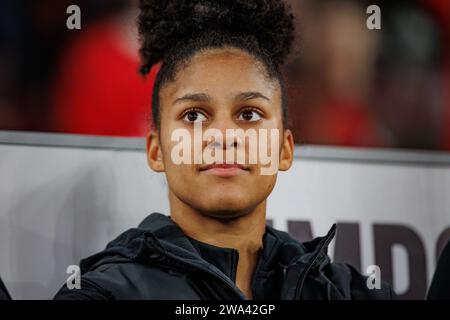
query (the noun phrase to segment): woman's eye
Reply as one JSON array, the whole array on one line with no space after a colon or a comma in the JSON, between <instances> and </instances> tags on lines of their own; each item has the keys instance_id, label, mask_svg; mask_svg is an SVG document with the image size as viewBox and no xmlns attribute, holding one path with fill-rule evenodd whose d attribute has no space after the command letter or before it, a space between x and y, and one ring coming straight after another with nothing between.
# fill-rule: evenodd
<instances>
[{"instance_id":1,"label":"woman's eye","mask_svg":"<svg viewBox=\"0 0 450 320\"><path fill-rule=\"evenodd\" d=\"M238 118L238 120L249 121L257 121L261 119L261 117L259 113L253 110L246 110L242 112L241 112Z\"/></svg>"},{"instance_id":2,"label":"woman's eye","mask_svg":"<svg viewBox=\"0 0 450 320\"><path fill-rule=\"evenodd\" d=\"M186 113L183 118L184 121L193 123L196 122L202 122L206 120L206 116L200 112L198 111L193 110Z\"/></svg>"}]
</instances>

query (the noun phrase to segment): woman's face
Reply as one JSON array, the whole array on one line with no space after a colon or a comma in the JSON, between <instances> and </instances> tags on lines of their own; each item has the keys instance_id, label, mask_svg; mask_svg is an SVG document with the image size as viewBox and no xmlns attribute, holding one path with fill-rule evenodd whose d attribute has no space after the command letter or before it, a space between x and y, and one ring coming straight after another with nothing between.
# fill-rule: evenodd
<instances>
[{"instance_id":1,"label":"woman's face","mask_svg":"<svg viewBox=\"0 0 450 320\"><path fill-rule=\"evenodd\" d=\"M292 163L293 143L291 132L283 129L280 86L277 80L268 78L261 64L244 51L233 48L209 49L197 54L186 64L178 70L174 80L163 85L160 90L160 131L151 133L148 138L147 145L149 164L156 171L165 172L171 196L176 198L195 210L212 217L225 218L236 217L250 212L264 202L274 187L278 170L287 170ZM263 128L268 142L257 146L273 160L271 164L275 169L272 174L262 174L269 164L263 164L260 155L250 147L250 139L234 137L226 129L241 129L245 132L254 131L260 137ZM191 155L189 163L180 163L174 157L187 154L178 152L182 141L188 143ZM222 143L217 135L209 139L200 135L194 135L194 128L201 126L203 135L209 129L214 129L224 138ZM212 163L206 155L221 155L223 160ZM174 139L176 133L189 133L190 139L181 139L179 135ZM239 152L246 155L244 163L236 157ZM231 159L225 157L233 148L235 157ZM250 163L251 151L257 159L256 163ZM278 131L278 137L270 134ZM200 164L199 158L195 161L194 154L200 157ZM217 166L221 162L227 164ZM197 143L198 148L193 147Z\"/></svg>"}]
</instances>

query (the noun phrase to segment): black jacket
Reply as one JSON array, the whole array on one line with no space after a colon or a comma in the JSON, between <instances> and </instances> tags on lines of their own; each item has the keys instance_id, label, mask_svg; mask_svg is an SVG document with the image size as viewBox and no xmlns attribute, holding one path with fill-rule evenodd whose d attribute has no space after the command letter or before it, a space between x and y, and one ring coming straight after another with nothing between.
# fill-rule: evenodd
<instances>
[{"instance_id":1,"label":"black jacket","mask_svg":"<svg viewBox=\"0 0 450 320\"><path fill-rule=\"evenodd\" d=\"M11 298L1 278L0 279L0 300L10 300Z\"/></svg>"},{"instance_id":2,"label":"black jacket","mask_svg":"<svg viewBox=\"0 0 450 320\"><path fill-rule=\"evenodd\" d=\"M438 261L437 267L432 280L427 296L427 300L450 300L450 243L449 241L441 254Z\"/></svg>"},{"instance_id":3,"label":"black jacket","mask_svg":"<svg viewBox=\"0 0 450 320\"><path fill-rule=\"evenodd\" d=\"M246 299L234 282L237 267L238 251L231 248L220 248L188 238L176 224L169 217L159 213L152 213L136 228L130 229L108 244L105 250L81 261L81 288L71 290L63 286L54 299L166 299L170 300L187 299L216 299L220 300L235 299ZM392 293L389 287L383 284L382 288L369 290L366 285L366 278L351 266L331 262L327 254L327 246L334 237L336 226L334 225L327 235L302 244L292 238L286 233L267 226L263 239L263 250L252 280L253 299L391 299Z\"/></svg>"}]
</instances>

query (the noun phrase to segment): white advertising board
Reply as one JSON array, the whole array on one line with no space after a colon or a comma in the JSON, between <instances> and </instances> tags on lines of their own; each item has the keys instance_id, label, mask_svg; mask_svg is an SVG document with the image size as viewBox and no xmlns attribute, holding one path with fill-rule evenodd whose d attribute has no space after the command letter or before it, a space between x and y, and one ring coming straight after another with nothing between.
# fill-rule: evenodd
<instances>
[{"instance_id":1,"label":"white advertising board","mask_svg":"<svg viewBox=\"0 0 450 320\"><path fill-rule=\"evenodd\" d=\"M166 182L163 174L155 174L148 168L142 140L136 139L122 139L27 133L0 132L0 274L14 299L51 299L68 277L66 270L69 265L78 264L80 259L103 249L107 243L128 228L134 227L151 212L169 213ZM302 146L296 148L296 160L290 171L279 174L277 184L269 200L267 216L276 228L287 231L300 240L325 234L334 222L338 222L338 234L328 253L337 261L351 262L364 273L371 264L380 266L382 279L391 283L398 294L403 298L420 299L424 297L434 269L437 253L450 236L450 155L438 153L352 149Z\"/></svg>"}]
</instances>

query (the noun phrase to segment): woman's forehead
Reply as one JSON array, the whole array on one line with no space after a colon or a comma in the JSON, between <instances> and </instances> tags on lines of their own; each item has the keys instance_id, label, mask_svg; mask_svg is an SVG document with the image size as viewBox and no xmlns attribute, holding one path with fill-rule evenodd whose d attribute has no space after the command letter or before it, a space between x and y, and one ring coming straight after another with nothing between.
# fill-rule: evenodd
<instances>
[{"instance_id":1,"label":"woman's forehead","mask_svg":"<svg viewBox=\"0 0 450 320\"><path fill-rule=\"evenodd\" d=\"M238 92L263 92L267 95L275 97L280 89L278 81L269 77L263 64L251 55L242 50L235 48L219 48L205 50L198 53L185 63L178 69L173 81L170 81L165 87L165 93L171 96L196 92L208 92L212 95L217 94L235 94Z\"/></svg>"}]
</instances>

